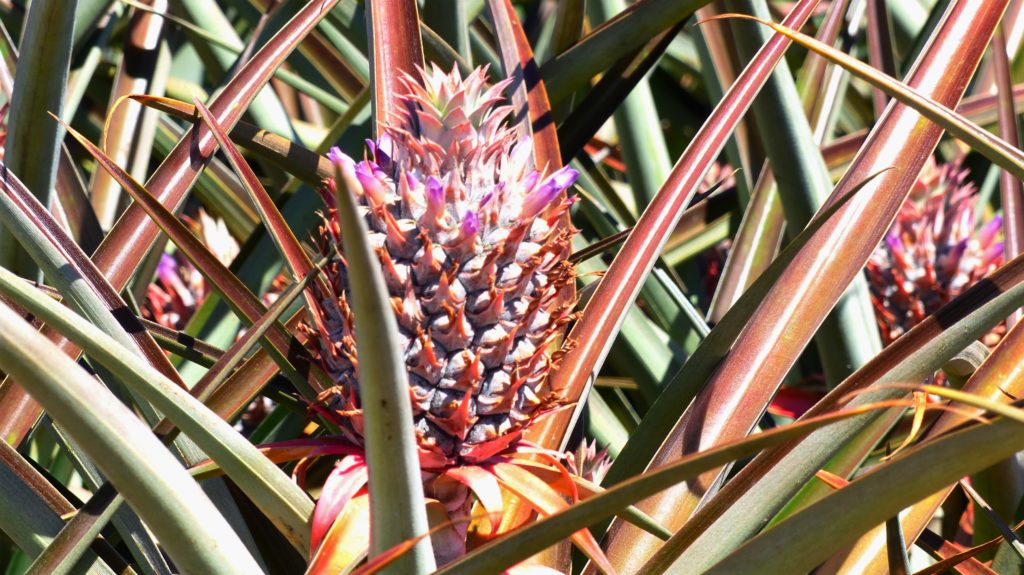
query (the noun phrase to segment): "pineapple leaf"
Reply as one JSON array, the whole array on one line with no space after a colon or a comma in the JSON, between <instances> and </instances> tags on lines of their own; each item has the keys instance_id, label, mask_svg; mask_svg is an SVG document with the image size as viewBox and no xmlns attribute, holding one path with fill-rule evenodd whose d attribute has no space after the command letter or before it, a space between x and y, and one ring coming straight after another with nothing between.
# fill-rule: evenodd
<instances>
[{"instance_id":1,"label":"pineapple leaf","mask_svg":"<svg viewBox=\"0 0 1024 575\"><path fill-rule=\"evenodd\" d=\"M168 74L167 66L161 64L160 43L151 40L160 37L166 20L160 15L136 9L132 14L128 25L130 29L126 51L138 59L139 65L119 66L111 89L110 102L104 124L102 141L104 149L111 150L111 154L119 164L126 165L132 164L131 172L139 173L148 163L151 153L156 113L147 111L134 102L124 102L123 97L134 91L159 90L166 79L158 76ZM98 171L90 184L89 197L103 228L108 229L112 226L119 212L122 195L119 186L106 172ZM140 124L147 128L140 131ZM165 65L167 59L166 53L163 59Z\"/></svg>"},{"instance_id":2,"label":"pineapple leaf","mask_svg":"<svg viewBox=\"0 0 1024 575\"><path fill-rule=\"evenodd\" d=\"M55 286L68 303L130 349L135 349L166 376L184 386L173 367L148 333L143 330L134 317L125 317L121 310L127 309L127 305L117 292L105 279L89 258L43 206L6 167L0 164L0 219L6 228L24 247L42 270L47 280Z\"/></svg>"},{"instance_id":3,"label":"pineapple leaf","mask_svg":"<svg viewBox=\"0 0 1024 575\"><path fill-rule=\"evenodd\" d=\"M99 537L103 529L119 509L119 505L109 505L112 496L123 500L109 483L106 483L86 502L74 512L74 516L67 522L49 545L34 560L27 573L29 575L43 574L58 575L69 573L87 551L91 543ZM169 567L162 561L160 573L170 573Z\"/></svg>"},{"instance_id":4,"label":"pineapple leaf","mask_svg":"<svg viewBox=\"0 0 1024 575\"><path fill-rule=\"evenodd\" d=\"M192 389L192 394L204 402L231 377L232 373L265 335L267 331L275 326L283 313L288 310L299 296L307 292L307 288L318 276L321 270L318 266L297 282L285 289L262 317L251 325L241 337L217 360ZM217 413L228 420L233 416L233 412ZM250 402L258 389L252 389L253 393L247 398Z\"/></svg>"},{"instance_id":5,"label":"pineapple leaf","mask_svg":"<svg viewBox=\"0 0 1024 575\"><path fill-rule=\"evenodd\" d=\"M777 35L758 55L727 95L677 162L669 178L633 229L587 306L590 310L602 310L598 313L584 313L583 317L572 329L568 339L577 341L578 345L567 353L552 378L551 388L563 390L571 401L585 396L613 340L612 336L617 330L671 232L703 177L718 154L741 116L749 106L774 65L781 59L789 42ZM795 7L786 21L792 24L801 24L810 16L816 1L805 0ZM579 410L574 414L551 416L558 419L557 428L561 436L570 428Z\"/></svg>"},{"instance_id":6,"label":"pineapple leaf","mask_svg":"<svg viewBox=\"0 0 1024 575\"><path fill-rule=\"evenodd\" d=\"M548 84L548 96L553 107L557 108L564 100L593 77L606 69L619 59L644 45L647 41L688 18L699 8L710 2L710 0L642 0L634 3L625 11L584 37L571 48L546 63L541 69L542 76Z\"/></svg>"},{"instance_id":7,"label":"pineapple leaf","mask_svg":"<svg viewBox=\"0 0 1024 575\"><path fill-rule=\"evenodd\" d=\"M469 0L453 0L448 2L430 2L424 3L421 15L425 40L428 35L426 26L430 26L438 38L443 41L454 50L462 61L459 66L467 66L461 70L464 75L471 71L472 55L470 48L468 17L468 6Z\"/></svg>"},{"instance_id":8,"label":"pineapple leaf","mask_svg":"<svg viewBox=\"0 0 1024 575\"><path fill-rule=\"evenodd\" d=\"M72 128L68 127L69 134L85 147L104 169L110 172L135 201L135 205L146 211L187 257L213 285L235 310L237 314L251 324L266 314L266 306L225 266L215 256L192 232L168 210L159 201L150 191L136 181L101 150ZM266 344L284 373L300 392L312 399L315 394L314 389L293 363L294 357L288 351L300 347L291 343L293 336L282 326L278 325L266 333Z\"/></svg>"},{"instance_id":9,"label":"pineapple leaf","mask_svg":"<svg viewBox=\"0 0 1024 575\"><path fill-rule=\"evenodd\" d=\"M795 232L804 228L828 197L833 183L819 149L820 138L814 138L815 128L810 123L800 100L793 77L787 64L775 68L751 108L763 148L770 164L787 226ZM867 281L857 277L816 333L815 340L828 384L834 386L880 351L882 346L873 312ZM770 38L768 31L749 22L732 21L738 51L743 59L755 54L758 47ZM727 9L767 16L768 8L765 0L726 0Z\"/></svg>"},{"instance_id":10,"label":"pineapple leaf","mask_svg":"<svg viewBox=\"0 0 1024 575\"><path fill-rule=\"evenodd\" d=\"M633 82L627 96L615 104L613 116L620 149L630 182L630 186L638 212L650 203L667 178L672 168L672 163L666 143L661 117L651 84L644 71L633 70L639 77ZM642 68L644 52L648 46L654 48L646 58L658 57L661 51L657 50L659 41L667 48L668 42L678 34L681 23L661 34L662 38L655 37L640 52ZM625 0L601 0L595 4L596 11L606 20L627 7ZM594 121L594 127L600 126L603 121Z\"/></svg>"},{"instance_id":11,"label":"pineapple leaf","mask_svg":"<svg viewBox=\"0 0 1024 575\"><path fill-rule=\"evenodd\" d=\"M1023 414L1019 409L997 404L998 413L1006 415L990 424L977 424L912 449L867 473L843 489L836 490L819 501L798 512L789 519L753 538L708 571L710 573L767 572L792 573L812 569L836 551L853 542L859 534L883 522L910 504L933 493L964 476L998 462L1024 447ZM858 505L865 500L870 500L872 505ZM784 546L786 553L779 553L780 545ZM835 521L841 512L844 521Z\"/></svg>"},{"instance_id":12,"label":"pineapple leaf","mask_svg":"<svg viewBox=\"0 0 1024 575\"><path fill-rule=\"evenodd\" d=\"M579 529L592 525L674 484L681 482L734 460L754 454L768 447L803 436L814 430L864 413L873 409L892 407L895 403L887 403L868 408L859 408L854 411L839 412L777 428L705 451L686 456L663 467L649 471L607 489L601 493L577 503L562 511L477 548L465 556L439 569L436 575L450 575L489 572L497 572L542 550L552 542L567 537Z\"/></svg>"},{"instance_id":13,"label":"pineapple leaf","mask_svg":"<svg viewBox=\"0 0 1024 575\"><path fill-rule=\"evenodd\" d=\"M635 88L660 59L672 41L684 26L684 21L656 36L634 54L629 55L618 62L604 75L566 119L558 131L562 152L562 162L567 162L581 152L585 146L620 105L626 100Z\"/></svg>"},{"instance_id":14,"label":"pineapple leaf","mask_svg":"<svg viewBox=\"0 0 1024 575\"><path fill-rule=\"evenodd\" d=\"M956 571L956 566L963 564L972 571L961 568L960 571L969 573L988 574L991 570L979 561L975 557L998 546L1006 540L1001 536L954 554L950 555L915 573L915 575L937 575ZM1016 525L1014 530L1019 531L1024 526L1024 522ZM926 544L927 536L922 536L920 543ZM937 535L935 539L942 540ZM954 547L953 551L958 550Z\"/></svg>"},{"instance_id":15,"label":"pineapple leaf","mask_svg":"<svg viewBox=\"0 0 1024 575\"><path fill-rule=\"evenodd\" d=\"M852 200L846 202L798 252L751 316L748 329L739 334L728 355L715 370L664 444L654 462L661 463L684 445L708 445L746 435L756 424L766 405L823 320L864 265L911 190L917 176L942 135L942 129L930 123L920 127L917 111L894 101L873 129L872 135L823 207L828 209L845 200L852 188L863 186ZM961 6L954 10L912 74L911 84L921 86L936 100L955 107L981 59L986 44L1006 4L1001 0L992 0L991 11L976 12ZM717 491L718 476L709 474L698 481L652 498L651 505L666 511L672 518L651 514L671 529L680 527L693 512L706 490ZM729 550L724 537L714 539L715 551L697 553L692 546L686 554L695 564L709 565ZM865 177L891 166L895 157L902 160L898 169L886 170L864 186ZM749 530L761 518L771 517L744 509ZM729 537L738 544L750 534L747 530L731 529ZM952 61L934 57L943 51L956 49L959 57ZM672 509L666 509L663 497L673 500ZM789 497L777 497L774 504L782 505Z\"/></svg>"},{"instance_id":16,"label":"pineapple leaf","mask_svg":"<svg viewBox=\"0 0 1024 575\"><path fill-rule=\"evenodd\" d=\"M338 0L311 0L240 69L238 73L212 101L209 107L221 125L230 130L236 124L248 105L275 70L319 21L337 4ZM117 222L93 256L97 266L108 278L114 288L123 288L161 231L139 205L133 204ZM146 188L166 206L174 208L179 206L204 165L212 158L216 142L208 129L194 127L177 145L147 182Z\"/></svg>"},{"instance_id":17,"label":"pineapple leaf","mask_svg":"<svg viewBox=\"0 0 1024 575\"><path fill-rule=\"evenodd\" d=\"M288 173L310 184L317 185L324 179L331 176L332 170L329 161L311 150L290 140L241 120L229 134L232 139L244 147L279 165ZM165 112L177 118L191 122L197 122L198 112L193 105L172 98L133 94L132 98L146 106ZM364 91L342 117L350 123L366 103Z\"/></svg>"},{"instance_id":18,"label":"pineapple leaf","mask_svg":"<svg viewBox=\"0 0 1024 575\"><path fill-rule=\"evenodd\" d=\"M981 154L1019 179L1024 178L1024 152L975 124L921 88L915 88L913 81L903 83L833 48L788 27L754 17L734 14L730 17L754 20L786 36L802 46L812 50L847 70L853 75L876 86L892 97L910 107L970 146Z\"/></svg>"},{"instance_id":19,"label":"pineapple leaf","mask_svg":"<svg viewBox=\"0 0 1024 575\"><path fill-rule=\"evenodd\" d=\"M78 0L43 0L31 4L23 29L16 74L21 79L14 84L4 162L25 184L44 206L49 206L55 184L62 132L61 127L47 120L46 114L51 111L60 114L63 107L72 50L72 32ZM3 230L0 234L0 263L22 275L34 279L39 273L35 264L7 232Z\"/></svg>"},{"instance_id":20,"label":"pineapple leaf","mask_svg":"<svg viewBox=\"0 0 1024 575\"><path fill-rule=\"evenodd\" d=\"M230 45L233 49L226 49L220 46L209 46L207 38L200 38L198 42L193 42L197 52L210 71L223 73L233 71L237 65L235 61L252 63L256 58L238 60L239 55L248 49L217 2L212 4L204 0L179 0L177 4L196 26L223 43ZM289 116L275 91L264 87L257 92L247 110L260 125L277 133L290 135L301 141L291 124ZM321 7L325 12L329 8ZM222 122L229 125L234 122ZM191 30L186 31L191 34Z\"/></svg>"},{"instance_id":21,"label":"pineapple leaf","mask_svg":"<svg viewBox=\"0 0 1024 575\"><path fill-rule=\"evenodd\" d=\"M774 259L782 243L785 229L785 219L778 195L779 191L771 171L765 169L755 184L738 230L735 236L718 285L713 297L708 315L709 321L717 324L722 321L728 311L765 271Z\"/></svg>"},{"instance_id":22,"label":"pineapple leaf","mask_svg":"<svg viewBox=\"0 0 1024 575\"><path fill-rule=\"evenodd\" d=\"M402 105L397 99L402 90L400 80L402 74L416 74L416 67L423 67L423 50L416 2L411 0L372 0L369 4L369 12L367 16L367 25L370 31L372 51L372 106L374 121L374 135L378 138Z\"/></svg>"},{"instance_id":23,"label":"pineapple leaf","mask_svg":"<svg viewBox=\"0 0 1024 575\"><path fill-rule=\"evenodd\" d=\"M950 358L976 340L1024 302L1024 258L1016 258L965 292L885 349L870 362L820 401L805 414L805 418L827 413L848 402L850 396L870 386L892 382L919 381L936 371ZM767 452L753 461L716 497L703 506L696 516L723 517L723 522L704 529L707 536L721 537L720 529L729 531L735 528L737 517L747 517L750 511L764 505L777 506L793 497L777 481L755 485L759 479L773 473L811 477L830 459L837 446L844 445L864 427L870 424L871 417L847 426L843 423L828 434L812 435L801 445L791 445ZM852 400L863 403L887 397L901 397L906 391L890 387L890 393L880 396L878 391Z\"/></svg>"},{"instance_id":24,"label":"pineapple leaf","mask_svg":"<svg viewBox=\"0 0 1024 575\"><path fill-rule=\"evenodd\" d=\"M532 50L510 0L487 0L502 56L504 76L514 80L508 89L511 93L510 100L515 108L515 118L521 118L517 126L521 137L532 137L535 163L537 169L551 173L561 168L562 163L555 123L544 83L540 76Z\"/></svg>"},{"instance_id":25,"label":"pineapple leaf","mask_svg":"<svg viewBox=\"0 0 1024 575\"><path fill-rule=\"evenodd\" d=\"M885 3L872 0L867 3L867 42L869 61L876 69L890 76L894 76L897 74L892 33ZM873 109L876 118L880 117L889 100L884 93L876 89L872 94Z\"/></svg>"},{"instance_id":26,"label":"pineapple leaf","mask_svg":"<svg viewBox=\"0 0 1024 575\"><path fill-rule=\"evenodd\" d=\"M246 575L262 571L234 532L193 479L135 415L90 375L6 305L0 305L0 320L6 326L0 335L0 369L18 379L100 467L103 472L149 526L180 570L201 573L236 573Z\"/></svg>"},{"instance_id":27,"label":"pineapple leaf","mask_svg":"<svg viewBox=\"0 0 1024 575\"><path fill-rule=\"evenodd\" d=\"M308 522L313 506L307 495L226 422L186 392L132 354L126 352L122 346L90 323L34 289L6 270L0 268L0 291L83 348L88 356L103 365L129 386L147 399L196 442L199 447L219 464L239 487L257 504L296 547L303 552L309 547Z\"/></svg>"},{"instance_id":28,"label":"pineapple leaf","mask_svg":"<svg viewBox=\"0 0 1024 575\"><path fill-rule=\"evenodd\" d=\"M369 472L370 507L372 516L370 558L380 555L391 547L413 539L428 531L420 469L405 362L398 335L398 329L378 257L369 243L366 225L357 208L354 190L360 189L351 160L345 157L335 148L332 152L336 206L341 227L343 247L348 266L356 344L359 356L359 378L372 384L359 386L360 402L363 413L366 456ZM406 553L384 569L385 573L416 574L432 571L435 565L430 538L422 538Z\"/></svg>"},{"instance_id":29,"label":"pineapple leaf","mask_svg":"<svg viewBox=\"0 0 1024 575\"><path fill-rule=\"evenodd\" d=\"M210 385L214 389L206 403L212 410L228 419L236 417L279 371L273 354L269 353L266 347L261 347L230 375L224 383L218 386ZM293 332L299 329L299 325L308 317L304 308L293 314L285 324L288 331Z\"/></svg>"},{"instance_id":30,"label":"pineapple leaf","mask_svg":"<svg viewBox=\"0 0 1024 575\"><path fill-rule=\"evenodd\" d=\"M585 2L581 0L566 0L557 3L554 19L555 19L548 47L547 56L541 55L540 60L543 62L551 57L558 56L578 42L583 35L585 18Z\"/></svg>"},{"instance_id":31,"label":"pineapple leaf","mask_svg":"<svg viewBox=\"0 0 1024 575\"><path fill-rule=\"evenodd\" d=\"M1013 95L1013 89L1009 58L1007 52L1005 22L1000 25L993 38L992 49L992 65L996 77L999 120L999 133L1001 138L1014 148L1020 149L1022 145ZM1008 261L1024 252L1024 184L1010 172L1003 170L1000 175L1000 196L1003 212L1004 256ZM1009 320L1010 327L1020 319L1021 313L1017 311Z\"/></svg>"},{"instance_id":32,"label":"pineapple leaf","mask_svg":"<svg viewBox=\"0 0 1024 575\"><path fill-rule=\"evenodd\" d=\"M18 548L31 557L36 557L45 552L52 539L57 537L64 524L61 515L74 512L75 507L41 475L37 469L7 443L0 440L0 528L13 539ZM94 552L86 550L79 563L91 575L113 574L113 570L99 559Z\"/></svg>"},{"instance_id":33,"label":"pineapple leaf","mask_svg":"<svg viewBox=\"0 0 1024 575\"><path fill-rule=\"evenodd\" d=\"M889 561L889 573L892 575L911 575L910 566L907 548L900 522L900 517L897 515L887 519L885 523L886 537L886 548Z\"/></svg>"},{"instance_id":34,"label":"pineapple leaf","mask_svg":"<svg viewBox=\"0 0 1024 575\"><path fill-rule=\"evenodd\" d=\"M267 229L276 246L284 257L294 277L304 278L312 274L313 264L257 176L206 107L200 100L195 99L195 107L199 114L213 133L217 141L232 167L241 180L251 200L256 207L263 224Z\"/></svg>"},{"instance_id":35,"label":"pineapple leaf","mask_svg":"<svg viewBox=\"0 0 1024 575\"><path fill-rule=\"evenodd\" d=\"M224 354L224 350L188 335L181 331L172 329L143 318L139 318L143 325L153 336L159 346L167 351L205 367L210 367Z\"/></svg>"}]
</instances>

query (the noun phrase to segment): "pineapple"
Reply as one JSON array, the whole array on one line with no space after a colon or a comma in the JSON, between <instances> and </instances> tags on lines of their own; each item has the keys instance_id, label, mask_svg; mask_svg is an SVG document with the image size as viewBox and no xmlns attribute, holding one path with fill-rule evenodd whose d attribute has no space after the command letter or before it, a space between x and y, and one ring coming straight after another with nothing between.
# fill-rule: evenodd
<instances>
[{"instance_id":1,"label":"pineapple","mask_svg":"<svg viewBox=\"0 0 1024 575\"><path fill-rule=\"evenodd\" d=\"M143 317L172 329L184 329L189 320L211 291L209 283L185 256L176 251L163 253L158 264L154 281L147 286L146 296L140 307ZM239 253L239 246L229 232L224 221L210 216L201 208L196 219L184 217L187 224L220 261L227 266Z\"/></svg>"},{"instance_id":2,"label":"pineapple","mask_svg":"<svg viewBox=\"0 0 1024 575\"><path fill-rule=\"evenodd\" d=\"M1003 243L999 241L1001 218L996 216L975 230L978 189L965 181L968 171L955 162L939 166L932 162L926 168L887 234L867 263L867 273L877 320L884 344L890 343L1003 263ZM1000 324L982 340L991 347L998 343L1006 327Z\"/></svg>"},{"instance_id":3,"label":"pineapple","mask_svg":"<svg viewBox=\"0 0 1024 575\"><path fill-rule=\"evenodd\" d=\"M448 74L435 67L422 72L422 82L405 77L404 109L377 142L369 142L366 159L355 162L335 150L331 158L353 172L362 187L355 192L378 254L399 326L423 467L431 469L484 460L510 447L534 418L559 405L559 396L546 386L555 358L549 351L571 317L574 271L565 258L573 231L564 216L569 204L564 195L578 175L569 167L549 173L533 168L532 145L505 122L513 108L501 104L506 81L488 88L484 69L478 69L463 79L456 68ZM313 351L337 385L322 395L322 407L337 420L353 443L360 444L361 426L358 393L358 365L343 257L336 259L325 271L331 293L321 294L311 330ZM327 256L339 249L341 233L333 206L333 194L325 189L324 198L328 208L319 243L320 252Z\"/></svg>"}]
</instances>

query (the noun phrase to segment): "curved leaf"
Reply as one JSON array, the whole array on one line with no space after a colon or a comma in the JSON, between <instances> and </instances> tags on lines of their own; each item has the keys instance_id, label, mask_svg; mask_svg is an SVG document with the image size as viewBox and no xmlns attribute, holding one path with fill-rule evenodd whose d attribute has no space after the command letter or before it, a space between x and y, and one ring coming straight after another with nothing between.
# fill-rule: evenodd
<instances>
[{"instance_id":1,"label":"curved leaf","mask_svg":"<svg viewBox=\"0 0 1024 575\"><path fill-rule=\"evenodd\" d=\"M908 451L886 464L880 465L843 488L802 510L787 520L749 541L708 571L708 573L791 573L806 572L852 541L860 534L891 517L910 504L975 471L981 470L1013 454L1024 447L1024 418L1017 409L1019 419L1002 418L991 424L975 425Z\"/></svg>"},{"instance_id":2,"label":"curved leaf","mask_svg":"<svg viewBox=\"0 0 1024 575\"><path fill-rule=\"evenodd\" d=\"M919 113L901 103L892 102L873 130L872 135L830 197L823 210L845 202L802 247L761 302L722 363L718 365L659 450L652 465L664 464L682 453L695 451L748 434L760 417L765 406L822 321L863 266L908 195L925 161L938 143L943 131L936 125L922 123ZM943 25L915 67L909 83L945 105L955 105L965 91L1005 5L1005 0L993 0L971 7L954 4ZM708 475L653 498L639 507L672 529L679 529L705 496L718 490L718 473ZM890 167L895 157L901 160L899 168L886 171L865 185L849 202L846 196L869 175ZM726 535L734 541L742 542L741 530L735 529ZM752 512L746 522L755 523L766 516ZM717 539L714 553L722 553L728 548ZM712 561L712 553L703 553L700 561ZM954 50L959 57L951 60L944 56ZM789 498L781 497L776 503L783 504Z\"/></svg>"},{"instance_id":3,"label":"curved leaf","mask_svg":"<svg viewBox=\"0 0 1024 575\"><path fill-rule=\"evenodd\" d=\"M705 452L692 454L661 468L651 470L639 476L611 487L601 493L577 503L563 511L497 539L474 550L465 556L439 569L438 575L470 574L499 572L521 560L531 556L580 529L621 512L629 506L688 478L757 452L767 447L800 437L816 429L864 413L868 410L888 406L867 407L852 411L835 413L799 423L773 429L757 435L719 446Z\"/></svg>"},{"instance_id":4,"label":"curved leaf","mask_svg":"<svg viewBox=\"0 0 1024 575\"><path fill-rule=\"evenodd\" d=\"M337 4L338 0L310 0L236 75L214 99L209 107L223 127L232 128L261 87L268 81L272 73L318 22ZM94 264L116 290L124 289L161 231L138 205L132 204L93 254ZM193 128L168 156L148 181L148 188L166 205L176 208L181 204L204 164L212 158L215 142L209 131ZM19 443L40 413L39 409L23 391L6 384L2 389L4 405L18 406L18 419L13 422L4 421L3 436Z\"/></svg>"},{"instance_id":5,"label":"curved leaf","mask_svg":"<svg viewBox=\"0 0 1024 575\"><path fill-rule=\"evenodd\" d=\"M309 548L308 521L314 507L304 492L229 424L134 355L126 353L121 345L84 319L68 311L56 302L33 289L8 271L0 268L0 291L83 348L89 357L103 365L123 381L147 399L196 442L268 516L301 553Z\"/></svg>"},{"instance_id":6,"label":"curved leaf","mask_svg":"<svg viewBox=\"0 0 1024 575\"><path fill-rule=\"evenodd\" d=\"M781 59L788 42L780 36L775 36L750 64L679 159L667 181L641 217L589 301L582 317L568 336L578 344L565 355L551 379L551 388L567 396L570 401L576 401L587 392L612 343L612 336L618 329L656 259L708 169L723 147L729 135L776 63ZM578 411L570 414L554 414L538 425L555 430L551 435L561 437L570 426ZM817 0L803 0L790 14L786 21L793 25L802 24L810 15Z\"/></svg>"},{"instance_id":7,"label":"curved leaf","mask_svg":"<svg viewBox=\"0 0 1024 575\"><path fill-rule=\"evenodd\" d=\"M179 568L188 573L236 573L243 575L259 573L261 569L203 491L167 450L133 413L53 344L4 304L0 304L0 321L6 328L0 332L0 369L17 378L100 467L102 471L150 527Z\"/></svg>"}]
</instances>

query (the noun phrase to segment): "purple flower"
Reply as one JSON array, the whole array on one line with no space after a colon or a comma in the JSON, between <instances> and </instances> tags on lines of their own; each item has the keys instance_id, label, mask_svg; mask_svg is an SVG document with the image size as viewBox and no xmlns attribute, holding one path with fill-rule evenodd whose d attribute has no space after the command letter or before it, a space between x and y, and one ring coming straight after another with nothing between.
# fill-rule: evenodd
<instances>
[{"instance_id":1,"label":"purple flower","mask_svg":"<svg viewBox=\"0 0 1024 575\"><path fill-rule=\"evenodd\" d=\"M464 238L469 238L474 236L479 232L480 226L479 216L473 211L471 210L466 212L460 227L461 229L461 236Z\"/></svg>"},{"instance_id":2,"label":"purple flower","mask_svg":"<svg viewBox=\"0 0 1024 575\"><path fill-rule=\"evenodd\" d=\"M529 193L524 200L522 213L522 217L527 218L534 217L548 207L555 198L574 183L578 176L578 172L570 167L564 167L550 176L535 190Z\"/></svg>"}]
</instances>

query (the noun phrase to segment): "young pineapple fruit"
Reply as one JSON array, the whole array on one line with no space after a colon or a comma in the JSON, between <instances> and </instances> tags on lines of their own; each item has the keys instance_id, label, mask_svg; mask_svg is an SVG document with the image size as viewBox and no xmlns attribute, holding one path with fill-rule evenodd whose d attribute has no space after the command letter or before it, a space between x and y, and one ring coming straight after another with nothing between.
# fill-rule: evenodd
<instances>
[{"instance_id":1,"label":"young pineapple fruit","mask_svg":"<svg viewBox=\"0 0 1024 575\"><path fill-rule=\"evenodd\" d=\"M147 286L147 291L141 307L143 317L171 329L184 329L198 307L205 301L212 289L207 280L183 254L176 252L161 254L154 281ZM228 230L224 221L210 216L200 208L196 218L184 217L185 222L222 264L229 265L239 252L239 246Z\"/></svg>"},{"instance_id":2,"label":"young pineapple fruit","mask_svg":"<svg viewBox=\"0 0 1024 575\"><path fill-rule=\"evenodd\" d=\"M335 150L331 157L342 169L351 170L360 186L354 191L379 257L399 327L423 468L434 469L483 460L508 448L537 416L559 405L559 396L546 386L555 358L548 350L562 335L571 313L574 275L566 256L573 231L565 216L569 205L565 193L578 174L568 167L552 172L534 168L531 144L506 123L513 109L500 103L508 80L488 88L483 68L462 78L457 69L447 74L433 66L419 79L404 77L403 112L392 118L378 142L368 142L368 155L357 163ZM360 444L362 425L358 391L360 383L346 268L343 254L325 269L330 290L315 308L311 344L336 386L321 396L324 411L334 417L352 442ZM325 189L326 215L319 246L324 256L337 253L341 234L332 193Z\"/></svg>"},{"instance_id":3,"label":"young pineapple fruit","mask_svg":"<svg viewBox=\"0 0 1024 575\"><path fill-rule=\"evenodd\" d=\"M888 233L869 259L866 269L877 319L884 344L890 343L1003 263L1003 242L999 239L1002 219L996 216L975 230L978 190L973 184L966 182L967 171L956 162L939 166L931 163L919 179L911 196L901 209ZM1006 327L1000 324L982 340L991 347L997 344Z\"/></svg>"}]
</instances>

